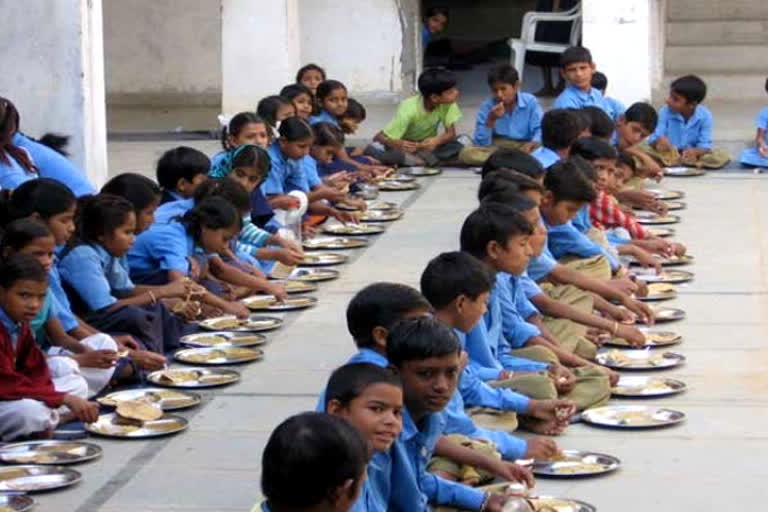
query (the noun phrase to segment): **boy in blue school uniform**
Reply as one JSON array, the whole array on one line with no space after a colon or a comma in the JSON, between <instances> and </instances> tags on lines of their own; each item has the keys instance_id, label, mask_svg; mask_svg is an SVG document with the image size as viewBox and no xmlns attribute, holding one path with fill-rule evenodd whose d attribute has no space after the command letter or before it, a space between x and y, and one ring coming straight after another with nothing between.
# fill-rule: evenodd
<instances>
[{"instance_id":1,"label":"boy in blue school uniform","mask_svg":"<svg viewBox=\"0 0 768 512\"><path fill-rule=\"evenodd\" d=\"M726 149L712 149L713 118L710 110L701 104L706 97L707 87L702 79L694 75L686 75L671 82L669 95L666 100L666 105L660 110L657 128L648 140L650 147L645 149L648 154L667 166L682 165L711 169L718 169L727 165L731 158Z\"/></svg>"},{"instance_id":2,"label":"boy in blue school uniform","mask_svg":"<svg viewBox=\"0 0 768 512\"><path fill-rule=\"evenodd\" d=\"M552 256L557 260L569 257L568 264L597 279L606 280L611 279L613 264L605 255L605 251L576 227L572 222L580 211L596 198L596 192L592 183L583 173L578 164L580 161L582 168L589 165L582 159L571 159L557 164L549 169L544 179L545 193L540 206L541 215L548 232L548 247Z\"/></svg>"},{"instance_id":3,"label":"boy in blue school uniform","mask_svg":"<svg viewBox=\"0 0 768 512\"><path fill-rule=\"evenodd\" d=\"M361 363L370 363L384 368L390 365L386 355L386 348L389 331L400 320L428 315L431 310L430 304L414 289L404 285L392 283L375 283L366 287L354 296L347 309L347 326L359 350L346 364ZM383 503L375 510L392 510L400 506L399 510L422 510L414 507L417 503L421 506L421 491L416 487L410 487L410 492L399 488L397 493L392 492L394 482L398 477L394 475L393 462L394 453L386 452L377 452L372 458L368 468L369 474L363 493L367 498L376 497ZM508 474L508 465L499 466L498 461L488 458L477 465L496 473ZM324 411L326 403L325 391L322 391L318 402L317 411ZM457 455L451 451L452 446L442 441L440 452L447 447L448 451L445 455ZM463 455L473 455L466 450Z\"/></svg>"},{"instance_id":4,"label":"boy in blue school uniform","mask_svg":"<svg viewBox=\"0 0 768 512\"><path fill-rule=\"evenodd\" d=\"M596 67L590 51L583 47L570 47L563 52L560 59L561 75L568 84L553 104L553 108L557 109L566 108L580 109L587 106L595 106L603 110L610 116L612 111L600 91L592 86L592 80Z\"/></svg>"},{"instance_id":5,"label":"boy in blue school uniform","mask_svg":"<svg viewBox=\"0 0 768 512\"><path fill-rule=\"evenodd\" d=\"M537 327L524 321L514 302L509 281L512 275L523 274L532 253L528 238L532 233L532 227L528 220L508 205L494 202L483 202L478 209L467 217L461 231L461 247L466 251L482 261L491 273L495 273L495 284L489 300L489 310L485 315L484 322L494 337L487 340L493 355L510 374L502 376L507 382L503 384L531 397L539 399L570 398L578 398L576 404L581 409L606 397L609 393L607 377L602 376L605 385L597 389L591 379L587 382L582 375L577 376L560 363L560 359L549 347L549 343L539 343L534 339L541 335ZM554 425L537 422L533 426L537 429L559 427L560 431L566 426L563 422ZM472 358L477 357L479 347L468 339L468 350ZM571 355L570 363L582 361ZM531 363L536 363L541 366L531 368Z\"/></svg>"},{"instance_id":6,"label":"boy in blue school uniform","mask_svg":"<svg viewBox=\"0 0 768 512\"><path fill-rule=\"evenodd\" d=\"M618 121L619 117L625 113L626 108L622 102L612 97L607 96L606 94L608 83L607 75L599 71L594 71L591 82L592 88L597 89L603 96L605 102L608 107L608 114L614 121Z\"/></svg>"},{"instance_id":7,"label":"boy in blue school uniform","mask_svg":"<svg viewBox=\"0 0 768 512\"><path fill-rule=\"evenodd\" d=\"M541 143L541 121L543 112L535 96L520 91L520 82L518 72L507 63L490 69L488 76L488 84L493 95L481 105L477 114L473 146L465 147L459 157L462 163L469 165L482 165L493 152L499 148L520 149L529 153Z\"/></svg>"},{"instance_id":8,"label":"boy in blue school uniform","mask_svg":"<svg viewBox=\"0 0 768 512\"><path fill-rule=\"evenodd\" d=\"M421 289L425 297L435 309L435 318L453 329L462 342L466 333L472 330L486 312L493 279L483 264L469 254L460 252L441 253L431 261L421 275ZM447 434L458 434L462 438L492 443L505 460L516 460L522 458L531 458L545 460L557 453L557 445L551 440L544 438L533 438L525 440L512 436L508 431L484 428L476 425L465 410L465 405L460 388L454 394L444 412ZM459 388L469 379L476 380L478 386L487 387L487 393L506 394L514 404L514 410L524 414L539 407L538 402L507 389L493 389L472 374L472 370L468 364L461 373ZM444 458L441 465L453 474L459 473L461 467ZM500 413L505 407L495 407ZM432 470L436 464L434 460L430 465Z\"/></svg>"},{"instance_id":9,"label":"boy in blue school uniform","mask_svg":"<svg viewBox=\"0 0 768 512\"><path fill-rule=\"evenodd\" d=\"M567 109L554 109L549 111L543 116L541 124L542 146L530 153L545 169L557 162L569 156L571 146L581 134L582 130L581 123L575 112Z\"/></svg>"},{"instance_id":10,"label":"boy in blue school uniform","mask_svg":"<svg viewBox=\"0 0 768 512\"><path fill-rule=\"evenodd\" d=\"M162 189L161 205L172 201L187 200L192 198L197 187L208 178L208 174L211 164L210 159L203 153L193 148L180 146L165 152L157 162L156 171L157 182Z\"/></svg>"},{"instance_id":11,"label":"boy in blue school uniform","mask_svg":"<svg viewBox=\"0 0 768 512\"><path fill-rule=\"evenodd\" d=\"M450 328L429 317L405 319L394 326L387 338L386 355L391 364L396 367L401 377L406 408L403 412L403 431L393 447L392 488L398 490L389 509L405 512L430 510L429 505L444 505L472 511L502 511L505 496L492 495L473 488L445 480L426 470L438 441L443 436L445 420L441 413L455 392L460 372L460 342ZM527 469L508 463L509 475L515 480L524 481L530 487L535 482Z\"/></svg>"}]
</instances>

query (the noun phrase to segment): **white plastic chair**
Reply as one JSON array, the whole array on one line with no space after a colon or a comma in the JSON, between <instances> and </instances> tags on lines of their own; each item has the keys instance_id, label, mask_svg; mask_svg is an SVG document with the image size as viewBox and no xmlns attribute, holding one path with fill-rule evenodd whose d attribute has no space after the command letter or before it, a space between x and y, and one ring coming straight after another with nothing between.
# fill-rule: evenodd
<instances>
[{"instance_id":1,"label":"white plastic chair","mask_svg":"<svg viewBox=\"0 0 768 512\"><path fill-rule=\"evenodd\" d=\"M569 47L578 45L581 36L582 22L581 4L580 3L570 10L556 13L531 11L525 14L522 23L521 36L518 40L513 38L508 41L514 55L512 64L518 72L522 82L525 64L525 52L532 51L561 54ZM552 22L550 21L567 22L572 22L570 36L568 44L561 44L539 41L535 40L537 24L541 22Z\"/></svg>"}]
</instances>

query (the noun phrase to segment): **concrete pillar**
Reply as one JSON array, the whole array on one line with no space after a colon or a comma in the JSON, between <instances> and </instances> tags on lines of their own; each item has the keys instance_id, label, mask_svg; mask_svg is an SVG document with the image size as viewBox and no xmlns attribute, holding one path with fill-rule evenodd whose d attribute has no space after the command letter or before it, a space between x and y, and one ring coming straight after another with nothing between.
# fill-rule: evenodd
<instances>
[{"instance_id":1,"label":"concrete pillar","mask_svg":"<svg viewBox=\"0 0 768 512\"><path fill-rule=\"evenodd\" d=\"M54 132L71 136L69 151L73 161L86 172L90 180L99 187L107 178L106 131L104 89L102 21L101 0L24 0L0 0L0 11L3 21L0 33L0 94L12 100L20 112L22 131L36 137L46 132Z\"/></svg>"},{"instance_id":2,"label":"concrete pillar","mask_svg":"<svg viewBox=\"0 0 768 512\"><path fill-rule=\"evenodd\" d=\"M650 100L653 88L659 86L655 82L660 81L659 65L661 35L658 30L658 12L661 8L661 0L585 0L583 4L583 45L591 50L598 69L606 74L609 80L608 95L617 98L628 105L635 101Z\"/></svg>"},{"instance_id":3,"label":"concrete pillar","mask_svg":"<svg viewBox=\"0 0 768 512\"><path fill-rule=\"evenodd\" d=\"M296 72L300 66L299 23L297 0L271 0L267 2L248 0L222 0L222 106L224 114L232 114L245 110L254 110L259 99L265 96L278 93L283 86L294 82Z\"/></svg>"}]
</instances>

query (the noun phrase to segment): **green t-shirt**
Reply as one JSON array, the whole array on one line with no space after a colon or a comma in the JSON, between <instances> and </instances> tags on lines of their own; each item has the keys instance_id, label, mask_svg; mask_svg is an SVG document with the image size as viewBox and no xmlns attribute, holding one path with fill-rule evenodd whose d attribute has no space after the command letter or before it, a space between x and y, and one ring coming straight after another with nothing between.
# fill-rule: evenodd
<instances>
[{"instance_id":1,"label":"green t-shirt","mask_svg":"<svg viewBox=\"0 0 768 512\"><path fill-rule=\"evenodd\" d=\"M424 108L422 96L418 95L404 100L399 106L393 118L382 132L389 138L396 140L406 140L418 142L438 135L438 128L441 123L445 127L453 125L462 117L461 111L456 103L438 105L434 110L427 112Z\"/></svg>"}]
</instances>

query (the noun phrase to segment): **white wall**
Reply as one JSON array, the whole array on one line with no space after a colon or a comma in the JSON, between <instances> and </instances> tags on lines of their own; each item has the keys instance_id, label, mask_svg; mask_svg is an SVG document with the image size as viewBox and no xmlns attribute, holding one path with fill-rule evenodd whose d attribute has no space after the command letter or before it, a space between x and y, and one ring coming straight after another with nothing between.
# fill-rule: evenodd
<instances>
[{"instance_id":1,"label":"white wall","mask_svg":"<svg viewBox=\"0 0 768 512\"><path fill-rule=\"evenodd\" d=\"M299 17L301 58L302 64L313 62L325 68L329 78L342 80L350 91L381 92L398 92L403 88L401 62L403 47L403 30L398 9L398 2L394 0L356 0L352 1L324 0L299 0L300 13Z\"/></svg>"},{"instance_id":2,"label":"white wall","mask_svg":"<svg viewBox=\"0 0 768 512\"><path fill-rule=\"evenodd\" d=\"M653 86L653 80L658 79L657 59L661 58L657 53L659 46L659 34L651 29L655 24L656 10L660 8L658 0L585 0L583 4L584 25L583 34L583 45L591 50L598 69L606 74L609 80L608 95L616 98L628 105L636 101L650 100Z\"/></svg>"},{"instance_id":3,"label":"white wall","mask_svg":"<svg viewBox=\"0 0 768 512\"><path fill-rule=\"evenodd\" d=\"M94 184L100 184L107 175L106 136L104 105L104 81L102 65L101 0L0 0L0 10L3 22L0 35L0 94L13 102L21 113L21 130L33 136L39 136L46 132L55 132L71 136L69 148L73 161L87 172Z\"/></svg>"},{"instance_id":4,"label":"white wall","mask_svg":"<svg viewBox=\"0 0 768 512\"><path fill-rule=\"evenodd\" d=\"M219 104L221 92L221 0L104 0L104 42L106 58L106 85L110 104ZM258 50L264 40L257 36L243 40L242 44ZM48 0L50 5L57 2Z\"/></svg>"},{"instance_id":5,"label":"white wall","mask_svg":"<svg viewBox=\"0 0 768 512\"><path fill-rule=\"evenodd\" d=\"M254 110L260 98L277 93L285 85L294 81L296 71L300 65L299 52L298 0L272 0L256 3L251 0L222 0L222 72L223 78L222 111L230 115L243 110Z\"/></svg>"}]
</instances>

